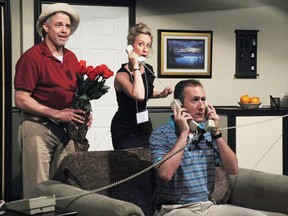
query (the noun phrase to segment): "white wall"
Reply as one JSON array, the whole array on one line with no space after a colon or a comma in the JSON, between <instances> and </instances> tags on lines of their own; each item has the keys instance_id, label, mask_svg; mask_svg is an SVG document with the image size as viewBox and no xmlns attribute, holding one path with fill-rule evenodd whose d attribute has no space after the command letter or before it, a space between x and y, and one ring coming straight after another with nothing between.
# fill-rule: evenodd
<instances>
[{"instance_id":1,"label":"white wall","mask_svg":"<svg viewBox=\"0 0 288 216\"><path fill-rule=\"evenodd\" d=\"M30 48L34 43L34 29L35 31L34 22L34 0L10 0L11 14L11 19L12 53L12 82L14 82L15 66L17 61L23 52ZM12 94L14 95L14 84L12 83ZM15 106L14 97L12 100L12 105Z\"/></svg>"},{"instance_id":2,"label":"white wall","mask_svg":"<svg viewBox=\"0 0 288 216\"><path fill-rule=\"evenodd\" d=\"M153 65L155 70L157 70L157 29L164 29L187 30L213 30L212 79L200 79L204 84L209 102L213 105L236 105L241 95L247 93L252 96L259 96L264 104L269 104L269 94L281 97L283 93L288 92L287 84L288 80L287 72L288 68L288 40L286 39L288 34L288 4L287 0L213 0L180 0L175 6L175 1L171 0L136 0L136 22L144 22L150 26L154 36L153 53L148 62ZM13 0L11 4L12 30L12 62L13 74L15 64L21 53L34 44L34 24L33 20L34 8L34 0L22 0L23 5L21 10L21 0ZM244 29L259 30L258 37L258 71L259 77L256 79L235 79L235 29ZM149 105L153 106L162 105L169 105L172 96L166 99L150 100ZM173 87L180 79L161 79L162 83L169 85ZM20 13L23 13L23 37L19 28L20 24ZM162 84L156 80L155 85L157 89L162 90Z\"/></svg>"},{"instance_id":3,"label":"white wall","mask_svg":"<svg viewBox=\"0 0 288 216\"><path fill-rule=\"evenodd\" d=\"M241 95L247 93L252 96L259 96L264 104L269 104L269 94L281 97L283 93L288 92L287 84L288 80L287 72L288 68L288 40L286 39L288 34L288 4L287 0L270 1L262 0L206 0L205 2L201 0L180 0L175 6L175 1L163 0L147 0L143 1L137 0L136 22L144 22L150 27L154 35L153 54L148 62L154 66L154 70L157 70L157 29L194 30L213 30L213 36L212 77L212 79L200 79L204 84L209 102L214 105L236 105ZM235 29L242 29L259 30L258 35L258 60L257 64L259 77L256 79L235 79ZM162 100L156 100L150 101L150 105L168 105L172 97ZM162 83L173 86L180 80L178 79L169 79L160 79ZM156 80L155 85L158 89L162 89L162 85Z\"/></svg>"}]
</instances>

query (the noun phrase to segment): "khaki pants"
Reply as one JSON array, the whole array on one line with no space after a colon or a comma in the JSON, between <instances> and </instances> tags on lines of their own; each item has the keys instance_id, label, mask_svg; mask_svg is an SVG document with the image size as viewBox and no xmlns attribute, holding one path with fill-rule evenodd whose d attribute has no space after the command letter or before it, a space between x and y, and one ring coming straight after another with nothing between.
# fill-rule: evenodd
<instances>
[{"instance_id":1,"label":"khaki pants","mask_svg":"<svg viewBox=\"0 0 288 216\"><path fill-rule=\"evenodd\" d=\"M226 204L224 205L216 205L214 204L210 201L205 201L207 202L202 202L190 204L180 205L162 205L161 209L156 211L154 215L155 216L264 216L267 214L262 213L262 212L250 209L235 206Z\"/></svg>"},{"instance_id":2,"label":"khaki pants","mask_svg":"<svg viewBox=\"0 0 288 216\"><path fill-rule=\"evenodd\" d=\"M34 116L21 112L20 115L19 134L18 139L22 154L22 166L23 188L23 192L24 198L30 198L37 184L41 182L52 178L61 162L65 156L74 152L75 151L73 139L71 140L66 132L65 128L47 119Z\"/></svg>"}]
</instances>

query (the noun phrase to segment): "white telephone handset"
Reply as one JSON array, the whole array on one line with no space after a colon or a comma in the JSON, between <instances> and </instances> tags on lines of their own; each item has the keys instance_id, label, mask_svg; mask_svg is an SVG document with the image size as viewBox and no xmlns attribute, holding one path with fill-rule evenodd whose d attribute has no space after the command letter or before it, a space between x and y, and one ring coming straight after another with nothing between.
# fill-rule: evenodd
<instances>
[{"instance_id":1,"label":"white telephone handset","mask_svg":"<svg viewBox=\"0 0 288 216\"><path fill-rule=\"evenodd\" d=\"M142 63L146 61L146 58L142 56L139 56L137 60L138 60L139 63ZM132 52L133 51L133 47L131 44L127 46L126 51L128 53Z\"/></svg>"},{"instance_id":2,"label":"white telephone handset","mask_svg":"<svg viewBox=\"0 0 288 216\"><path fill-rule=\"evenodd\" d=\"M211 119L207 119L206 122L206 129L205 127L206 131L211 131L215 129L216 129L215 122ZM209 105L206 105L206 113L204 114L207 114L210 110L211 109L207 106Z\"/></svg>"},{"instance_id":3,"label":"white telephone handset","mask_svg":"<svg viewBox=\"0 0 288 216\"><path fill-rule=\"evenodd\" d=\"M176 106L177 111L182 108L182 104L180 100L178 99L173 99L173 100L170 105L173 110L175 105L175 108ZM194 132L196 131L198 127L198 123L197 123L193 120L192 120L188 122L188 124L190 128L191 131Z\"/></svg>"}]
</instances>

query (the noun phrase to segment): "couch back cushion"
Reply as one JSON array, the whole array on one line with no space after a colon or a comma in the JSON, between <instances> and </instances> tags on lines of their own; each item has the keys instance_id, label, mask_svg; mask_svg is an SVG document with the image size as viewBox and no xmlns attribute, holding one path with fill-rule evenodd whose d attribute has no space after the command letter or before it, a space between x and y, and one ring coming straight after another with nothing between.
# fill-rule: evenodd
<instances>
[{"instance_id":1,"label":"couch back cushion","mask_svg":"<svg viewBox=\"0 0 288 216\"><path fill-rule=\"evenodd\" d=\"M98 191L100 189L116 182L127 178L145 169L151 165L151 161L149 149L145 148L137 148L126 150L102 151L77 152L65 157L57 171L57 172L53 179L71 185L87 190L95 190L97 193L136 204L142 209L146 216L154 215L154 204L153 200L154 186L154 171L150 170L134 178L129 179L121 184Z\"/></svg>"}]
</instances>

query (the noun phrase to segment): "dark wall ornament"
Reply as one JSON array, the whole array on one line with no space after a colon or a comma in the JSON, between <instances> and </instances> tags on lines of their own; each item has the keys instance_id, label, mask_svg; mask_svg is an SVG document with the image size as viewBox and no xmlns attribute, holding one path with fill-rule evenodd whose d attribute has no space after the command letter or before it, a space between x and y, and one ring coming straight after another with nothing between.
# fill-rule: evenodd
<instances>
[{"instance_id":1,"label":"dark wall ornament","mask_svg":"<svg viewBox=\"0 0 288 216\"><path fill-rule=\"evenodd\" d=\"M260 30L235 30L236 38L236 69L235 78L239 78L256 79L259 74L257 74L257 44L258 46L257 35L259 31Z\"/></svg>"}]
</instances>

